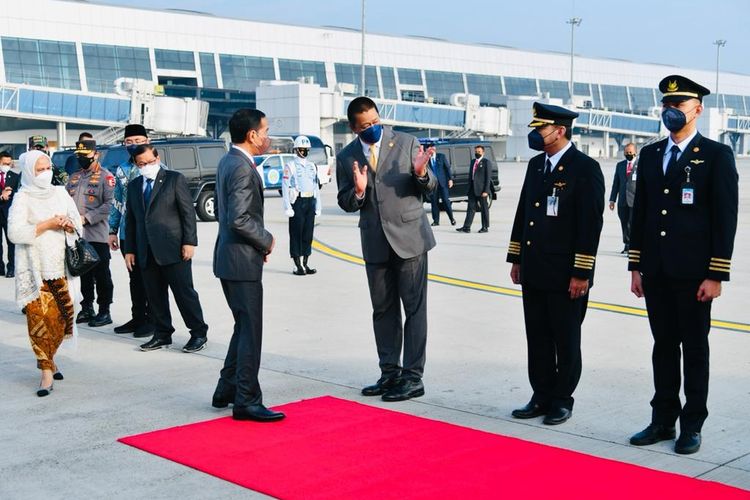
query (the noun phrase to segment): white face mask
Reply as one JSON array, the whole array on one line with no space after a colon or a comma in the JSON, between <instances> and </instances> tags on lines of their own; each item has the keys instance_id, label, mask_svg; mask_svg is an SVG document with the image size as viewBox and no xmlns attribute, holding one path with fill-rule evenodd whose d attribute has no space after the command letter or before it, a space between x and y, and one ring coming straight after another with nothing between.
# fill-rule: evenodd
<instances>
[{"instance_id":1,"label":"white face mask","mask_svg":"<svg viewBox=\"0 0 750 500\"><path fill-rule=\"evenodd\" d=\"M157 162L151 163L140 167L140 172L142 176L148 179L155 180L156 176L157 176L160 169L160 164L157 160Z\"/></svg>"},{"instance_id":2,"label":"white face mask","mask_svg":"<svg viewBox=\"0 0 750 500\"><path fill-rule=\"evenodd\" d=\"M46 170L36 175L33 180L34 186L44 189L51 187L52 180L53 174L52 170Z\"/></svg>"},{"instance_id":3,"label":"white face mask","mask_svg":"<svg viewBox=\"0 0 750 500\"><path fill-rule=\"evenodd\" d=\"M0 170L5 173L6 173L11 169L12 165L10 165L0 164Z\"/></svg>"}]
</instances>

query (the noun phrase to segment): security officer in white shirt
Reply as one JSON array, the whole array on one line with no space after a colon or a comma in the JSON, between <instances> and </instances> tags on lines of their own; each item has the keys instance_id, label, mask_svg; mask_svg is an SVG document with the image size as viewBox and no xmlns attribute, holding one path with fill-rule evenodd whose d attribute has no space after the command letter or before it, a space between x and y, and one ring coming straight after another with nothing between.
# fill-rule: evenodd
<instances>
[{"instance_id":1,"label":"security officer in white shirt","mask_svg":"<svg viewBox=\"0 0 750 500\"><path fill-rule=\"evenodd\" d=\"M294 151L297 157L285 165L282 180L282 193L285 212L289 219L290 255L294 262L293 274L298 275L314 274L318 271L308 266L308 259L311 253L315 216L321 215L321 203L317 167L314 162L307 159L311 146L309 138L305 136L298 136L294 141Z\"/></svg>"}]
</instances>

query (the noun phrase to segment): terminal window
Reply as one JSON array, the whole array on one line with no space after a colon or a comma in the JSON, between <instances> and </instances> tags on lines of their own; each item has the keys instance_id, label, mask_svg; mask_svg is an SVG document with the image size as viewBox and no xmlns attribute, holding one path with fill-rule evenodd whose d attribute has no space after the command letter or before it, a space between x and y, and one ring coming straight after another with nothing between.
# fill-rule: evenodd
<instances>
[{"instance_id":1,"label":"terminal window","mask_svg":"<svg viewBox=\"0 0 750 500\"><path fill-rule=\"evenodd\" d=\"M438 103L443 104L449 104L451 95L457 93L465 93L463 77L461 73L444 72L436 71L425 71L425 78L428 96Z\"/></svg>"},{"instance_id":2,"label":"terminal window","mask_svg":"<svg viewBox=\"0 0 750 500\"><path fill-rule=\"evenodd\" d=\"M155 57L156 67L160 69L175 70L180 70L195 71L195 64L193 52L186 51L159 49L155 49Z\"/></svg>"},{"instance_id":3,"label":"terminal window","mask_svg":"<svg viewBox=\"0 0 750 500\"><path fill-rule=\"evenodd\" d=\"M602 84L600 86L602 92L603 104L607 109L617 111L630 111L630 106L626 87L620 86Z\"/></svg>"},{"instance_id":4,"label":"terminal window","mask_svg":"<svg viewBox=\"0 0 750 500\"><path fill-rule=\"evenodd\" d=\"M2 37L2 48L6 79L10 83L26 84L75 90L81 90L75 44L71 42L63 42L6 37Z\"/></svg>"},{"instance_id":5,"label":"terminal window","mask_svg":"<svg viewBox=\"0 0 750 500\"><path fill-rule=\"evenodd\" d=\"M466 78L468 93L480 96L480 104L485 105L499 105L503 102L501 97L502 95L502 82L500 76L483 75L473 74L466 74Z\"/></svg>"},{"instance_id":6,"label":"terminal window","mask_svg":"<svg viewBox=\"0 0 750 500\"><path fill-rule=\"evenodd\" d=\"M537 96L539 93L537 87L537 83L535 79L512 77L504 77L505 83L505 91L506 95L521 96Z\"/></svg>"},{"instance_id":7,"label":"terminal window","mask_svg":"<svg viewBox=\"0 0 750 500\"><path fill-rule=\"evenodd\" d=\"M395 80L395 70L391 67L380 67L381 80L383 89L383 98L396 100L398 97Z\"/></svg>"},{"instance_id":8,"label":"terminal window","mask_svg":"<svg viewBox=\"0 0 750 500\"><path fill-rule=\"evenodd\" d=\"M325 69L325 65L323 62L313 61L297 60L279 59L280 80L285 81L296 81L302 77L313 77L313 83L319 84L322 87L327 87L327 79Z\"/></svg>"},{"instance_id":9,"label":"terminal window","mask_svg":"<svg viewBox=\"0 0 750 500\"><path fill-rule=\"evenodd\" d=\"M653 88L629 87L630 94L633 110L639 112L648 112L650 108L656 106L656 102Z\"/></svg>"},{"instance_id":10,"label":"terminal window","mask_svg":"<svg viewBox=\"0 0 750 500\"><path fill-rule=\"evenodd\" d=\"M83 56L87 82L89 91L110 93L114 93L114 81L119 78L124 77L152 80L149 51L145 48L105 45L83 44Z\"/></svg>"},{"instance_id":11,"label":"terminal window","mask_svg":"<svg viewBox=\"0 0 750 500\"><path fill-rule=\"evenodd\" d=\"M403 85L423 85L421 71L416 69L412 69L398 68L398 73L399 83Z\"/></svg>"},{"instance_id":12,"label":"terminal window","mask_svg":"<svg viewBox=\"0 0 750 500\"><path fill-rule=\"evenodd\" d=\"M238 90L255 91L258 85L261 80L276 80L273 62L273 59L269 58L248 56L243 56L220 54L220 65L224 88Z\"/></svg>"},{"instance_id":13,"label":"terminal window","mask_svg":"<svg viewBox=\"0 0 750 500\"><path fill-rule=\"evenodd\" d=\"M362 94L361 77L361 65L337 63L335 65L336 79L338 83L349 83L357 86L356 94L377 98L380 98L376 68L373 66L365 66L365 85L364 94Z\"/></svg>"},{"instance_id":14,"label":"terminal window","mask_svg":"<svg viewBox=\"0 0 750 500\"><path fill-rule=\"evenodd\" d=\"M218 81L213 53L200 53L199 56L203 85L204 87L213 88L218 88Z\"/></svg>"},{"instance_id":15,"label":"terminal window","mask_svg":"<svg viewBox=\"0 0 750 500\"><path fill-rule=\"evenodd\" d=\"M540 79L539 82L540 92L543 94L548 93L551 98L569 99L570 95L569 88L569 82L553 80L546 80Z\"/></svg>"}]
</instances>

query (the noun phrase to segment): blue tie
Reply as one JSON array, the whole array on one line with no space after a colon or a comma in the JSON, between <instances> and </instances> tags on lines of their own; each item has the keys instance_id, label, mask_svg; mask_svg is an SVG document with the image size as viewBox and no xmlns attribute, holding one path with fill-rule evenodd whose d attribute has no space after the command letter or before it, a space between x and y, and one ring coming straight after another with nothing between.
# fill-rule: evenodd
<instances>
[{"instance_id":1,"label":"blue tie","mask_svg":"<svg viewBox=\"0 0 750 500\"><path fill-rule=\"evenodd\" d=\"M680 149L677 145L673 145L670 150L671 154L671 156L668 162L666 172L664 173L667 173L674 168L676 168L678 154L680 153Z\"/></svg>"},{"instance_id":2,"label":"blue tie","mask_svg":"<svg viewBox=\"0 0 750 500\"><path fill-rule=\"evenodd\" d=\"M146 187L143 194L144 200L144 206L147 207L149 206L152 190L153 179L147 179L146 182Z\"/></svg>"}]
</instances>

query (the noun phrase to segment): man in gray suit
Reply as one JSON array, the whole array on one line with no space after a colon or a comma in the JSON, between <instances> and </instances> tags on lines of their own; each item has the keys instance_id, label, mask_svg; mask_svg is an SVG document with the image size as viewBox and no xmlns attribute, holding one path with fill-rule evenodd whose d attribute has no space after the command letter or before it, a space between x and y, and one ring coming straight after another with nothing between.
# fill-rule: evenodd
<instances>
[{"instance_id":1,"label":"man in gray suit","mask_svg":"<svg viewBox=\"0 0 750 500\"><path fill-rule=\"evenodd\" d=\"M350 129L359 136L337 155L338 204L346 212L360 211L359 227L373 311L373 323L382 376L375 384L364 388L361 393L366 396L382 396L383 401L400 401L424 395L422 379L424 369L427 326L426 294L427 290L427 252L435 246L435 240L423 206L422 196L436 189L437 180L426 166L435 148L424 151L414 137L382 127L376 104L370 98L358 97L350 103L347 112ZM402 325L401 304L406 313L406 322ZM403 366L400 360L403 343Z\"/></svg>"},{"instance_id":2,"label":"man in gray suit","mask_svg":"<svg viewBox=\"0 0 750 500\"><path fill-rule=\"evenodd\" d=\"M212 406L223 409L233 402L233 418L237 420L274 421L284 418L284 414L267 409L262 402L262 394L258 380L261 352L263 299L262 276L263 267L275 245L275 237L264 228L263 209L264 200L262 179L256 169L253 157L264 153L269 148L268 125L264 112L254 109L239 109L228 122L233 146L219 163L216 177L215 206L219 228L214 254L213 268L215 276L220 278L223 291L235 321L234 330L213 399Z\"/></svg>"}]
</instances>

